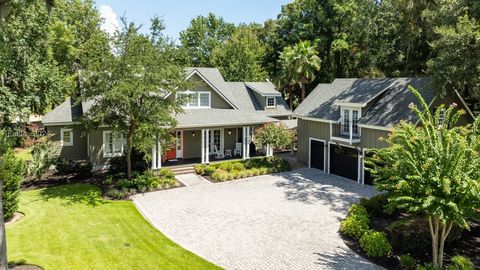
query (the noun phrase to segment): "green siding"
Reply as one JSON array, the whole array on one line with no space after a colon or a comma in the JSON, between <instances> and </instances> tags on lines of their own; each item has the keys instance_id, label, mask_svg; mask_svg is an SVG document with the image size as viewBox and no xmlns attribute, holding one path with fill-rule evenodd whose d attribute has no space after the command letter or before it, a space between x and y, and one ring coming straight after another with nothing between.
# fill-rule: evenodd
<instances>
[{"instance_id":1,"label":"green siding","mask_svg":"<svg viewBox=\"0 0 480 270\"><path fill-rule=\"evenodd\" d=\"M201 157L201 130L185 130L187 131L183 131L183 158L187 159L190 158L197 158ZM195 136L193 136L193 133L195 133Z\"/></svg>"},{"instance_id":2,"label":"green siding","mask_svg":"<svg viewBox=\"0 0 480 270\"><path fill-rule=\"evenodd\" d=\"M361 128L361 147L370 149L373 148L383 148L387 147L387 143L379 138L383 138L385 139L388 137L389 131L381 130L366 128Z\"/></svg>"},{"instance_id":3,"label":"green siding","mask_svg":"<svg viewBox=\"0 0 480 270\"><path fill-rule=\"evenodd\" d=\"M330 124L322 122L298 119L298 136L297 153L297 157L299 161L304 163L308 163L309 143L309 138L314 138L324 140L328 142L330 139Z\"/></svg>"},{"instance_id":4,"label":"green siding","mask_svg":"<svg viewBox=\"0 0 480 270\"><path fill-rule=\"evenodd\" d=\"M87 152L87 137L82 135L82 130L80 126L76 125L70 126L48 126L47 131L51 136L52 134L51 141L60 143L61 139L60 133L62 128L71 128L73 132L73 146L62 146L59 148L58 155L63 158L67 159L76 160L83 160L88 159Z\"/></svg>"}]
</instances>

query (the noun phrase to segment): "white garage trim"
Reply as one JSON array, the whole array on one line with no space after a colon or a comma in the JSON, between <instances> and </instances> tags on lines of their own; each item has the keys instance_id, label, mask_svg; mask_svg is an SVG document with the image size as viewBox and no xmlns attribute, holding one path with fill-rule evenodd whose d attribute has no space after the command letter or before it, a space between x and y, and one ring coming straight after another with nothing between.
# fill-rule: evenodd
<instances>
[{"instance_id":1,"label":"white garage trim","mask_svg":"<svg viewBox=\"0 0 480 270\"><path fill-rule=\"evenodd\" d=\"M323 153L324 155L324 162L323 167L324 165L323 171L326 172L326 154L327 154L325 150L325 146L327 146L327 142L325 140L309 137L308 152L308 167L311 168L311 142L312 140L322 142L324 145Z\"/></svg>"},{"instance_id":2,"label":"white garage trim","mask_svg":"<svg viewBox=\"0 0 480 270\"><path fill-rule=\"evenodd\" d=\"M357 151L358 162L357 169L357 183L362 184L361 171L361 155L358 153L357 148L360 148L358 147L352 146L330 141L329 143L328 152L328 156L329 160L328 165L328 172L330 175L330 165L331 161L330 156L330 144L337 145L341 147L345 147L353 149ZM362 155L363 157L363 154Z\"/></svg>"}]
</instances>

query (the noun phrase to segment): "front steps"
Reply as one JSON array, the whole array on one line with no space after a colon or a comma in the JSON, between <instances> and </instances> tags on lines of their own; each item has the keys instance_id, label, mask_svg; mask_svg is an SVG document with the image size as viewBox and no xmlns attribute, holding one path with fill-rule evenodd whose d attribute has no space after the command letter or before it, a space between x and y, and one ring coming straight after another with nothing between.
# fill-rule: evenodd
<instances>
[{"instance_id":1,"label":"front steps","mask_svg":"<svg viewBox=\"0 0 480 270\"><path fill-rule=\"evenodd\" d=\"M170 169L175 173L175 175L191 174L195 174L195 170L194 166L185 165L187 166L174 167Z\"/></svg>"}]
</instances>

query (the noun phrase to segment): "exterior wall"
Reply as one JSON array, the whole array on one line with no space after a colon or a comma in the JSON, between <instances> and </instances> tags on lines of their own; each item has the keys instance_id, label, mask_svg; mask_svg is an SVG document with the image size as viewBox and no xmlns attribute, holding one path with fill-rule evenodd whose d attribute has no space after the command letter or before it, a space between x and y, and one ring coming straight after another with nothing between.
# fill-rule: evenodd
<instances>
[{"instance_id":1,"label":"exterior wall","mask_svg":"<svg viewBox=\"0 0 480 270\"><path fill-rule=\"evenodd\" d=\"M361 147L370 149L373 148L383 148L387 147L387 143L381 140L379 139L382 138L386 139L388 136L390 132L389 131L373 129L365 128L361 128Z\"/></svg>"},{"instance_id":2,"label":"exterior wall","mask_svg":"<svg viewBox=\"0 0 480 270\"><path fill-rule=\"evenodd\" d=\"M237 141L237 129L236 127L234 128L225 128L224 133L224 149L228 149L232 150L232 156L233 154L233 149L235 149L235 145ZM231 134L228 134L229 129L231 132Z\"/></svg>"},{"instance_id":3,"label":"exterior wall","mask_svg":"<svg viewBox=\"0 0 480 270\"><path fill-rule=\"evenodd\" d=\"M184 159L193 158L197 158L201 157L201 130L187 130L183 131L183 157ZM193 132L195 132L195 136L193 136Z\"/></svg>"},{"instance_id":4,"label":"exterior wall","mask_svg":"<svg viewBox=\"0 0 480 270\"><path fill-rule=\"evenodd\" d=\"M89 140L90 144L89 146L90 158L91 163L92 161L93 166L101 166L107 164L109 160L109 158L107 158L103 157L103 131L108 131L112 129L110 128L98 128L100 129L91 130L89 133Z\"/></svg>"},{"instance_id":5,"label":"exterior wall","mask_svg":"<svg viewBox=\"0 0 480 270\"><path fill-rule=\"evenodd\" d=\"M308 163L309 147L309 139L310 137L319 139L324 140L328 142L330 139L330 124L328 123L313 121L305 120L298 118L298 125L297 129L298 131L298 135L297 156L298 160L306 164Z\"/></svg>"},{"instance_id":6,"label":"exterior wall","mask_svg":"<svg viewBox=\"0 0 480 270\"><path fill-rule=\"evenodd\" d=\"M211 94L211 108L222 109L232 109L232 108L225 99L221 96L215 91L197 75L195 73L189 80L193 83L191 91L203 91L210 92ZM171 98L175 98L175 94L168 97Z\"/></svg>"},{"instance_id":7,"label":"exterior wall","mask_svg":"<svg viewBox=\"0 0 480 270\"><path fill-rule=\"evenodd\" d=\"M46 127L48 132L51 136L52 141L60 143L61 139L61 135L60 133L62 128L71 128L73 132L73 146L61 146L58 152L59 156L66 159L77 160L83 160L88 159L87 150L87 136L82 136L82 131L80 126L76 125L70 126L50 126Z\"/></svg>"}]
</instances>

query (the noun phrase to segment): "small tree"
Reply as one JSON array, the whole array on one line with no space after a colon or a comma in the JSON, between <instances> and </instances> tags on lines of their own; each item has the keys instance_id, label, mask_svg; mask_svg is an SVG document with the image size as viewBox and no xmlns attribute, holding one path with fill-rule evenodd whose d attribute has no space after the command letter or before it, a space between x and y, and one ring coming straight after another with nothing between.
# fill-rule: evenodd
<instances>
[{"instance_id":1,"label":"small tree","mask_svg":"<svg viewBox=\"0 0 480 270\"><path fill-rule=\"evenodd\" d=\"M171 139L171 129L176 125L175 114L181 111L180 105L172 98L166 98L167 93L174 96L177 89L186 89L186 85L184 69L176 64L177 51L175 45L162 34L164 27L163 22L157 18L152 19L151 33L148 35L139 33L139 28L132 23L128 24L123 18L124 27L116 33L112 41L113 55L104 61L105 72L89 74L86 78L85 91L81 98L86 101L95 101L83 120L87 129L97 128L103 125L109 126L118 135L125 135L126 141L127 178L132 179L132 164L131 159L133 147L147 154L149 149L156 144L156 138L162 138L166 141Z\"/></svg>"},{"instance_id":2,"label":"small tree","mask_svg":"<svg viewBox=\"0 0 480 270\"><path fill-rule=\"evenodd\" d=\"M20 185L24 178L24 164L22 160L16 158L13 149L8 149L5 154L1 157L0 166L0 177L3 181L3 190L2 194L3 208L3 212L5 220L8 220L12 218L14 213L18 210L19 197L20 193Z\"/></svg>"},{"instance_id":3,"label":"small tree","mask_svg":"<svg viewBox=\"0 0 480 270\"><path fill-rule=\"evenodd\" d=\"M428 219L432 242L433 264L438 267L442 267L444 246L446 239L455 223L464 228L469 228L468 219L472 217L480 206L480 143L480 118L477 118L472 126L462 127L456 125L460 117L465 112L461 110L455 111L455 103L447 108L442 105L434 113L430 112L429 108L425 101L415 89L411 88L412 92L419 98L420 108L411 103L409 107L418 117L420 121L418 126L411 123L403 122L396 126L387 140L389 147L377 151L372 160L368 161L373 168L372 172L376 179L375 186L381 190L389 191L387 210L402 209L413 214L425 215Z\"/></svg>"},{"instance_id":4,"label":"small tree","mask_svg":"<svg viewBox=\"0 0 480 270\"><path fill-rule=\"evenodd\" d=\"M294 133L287 128L284 124L266 123L255 131L255 138L260 144L268 147L272 147L278 149L286 147L291 145L294 137Z\"/></svg>"},{"instance_id":5,"label":"small tree","mask_svg":"<svg viewBox=\"0 0 480 270\"><path fill-rule=\"evenodd\" d=\"M46 141L36 143L32 148L32 158L28 162L26 167L26 171L28 176L33 177L37 180L40 180L43 176L55 162L56 156L58 152L58 145L46 139L49 139L45 137Z\"/></svg>"}]
</instances>

